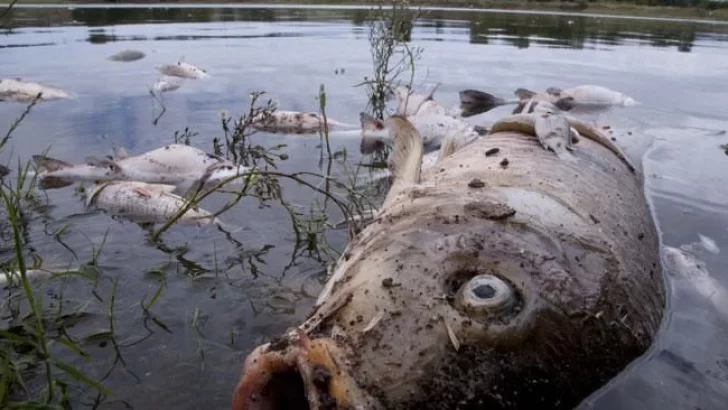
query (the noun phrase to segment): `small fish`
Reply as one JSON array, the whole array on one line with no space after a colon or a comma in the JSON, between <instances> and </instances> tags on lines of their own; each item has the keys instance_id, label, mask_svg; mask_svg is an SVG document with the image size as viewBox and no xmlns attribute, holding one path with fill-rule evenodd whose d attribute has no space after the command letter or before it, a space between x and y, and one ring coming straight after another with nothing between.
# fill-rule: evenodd
<instances>
[{"instance_id":1,"label":"small fish","mask_svg":"<svg viewBox=\"0 0 728 410\"><path fill-rule=\"evenodd\" d=\"M182 86L186 80L182 77L171 76L165 75L157 80L152 89L158 93L168 92L176 90Z\"/></svg>"},{"instance_id":2,"label":"small fish","mask_svg":"<svg viewBox=\"0 0 728 410\"><path fill-rule=\"evenodd\" d=\"M141 59L145 57L145 53L137 50L123 50L107 58L112 61L127 62L136 61Z\"/></svg>"},{"instance_id":3,"label":"small fish","mask_svg":"<svg viewBox=\"0 0 728 410\"><path fill-rule=\"evenodd\" d=\"M185 198L174 194L175 185L151 184L135 181L111 181L96 184L89 189L86 200L86 206L96 208L117 216L121 216L138 223L165 223L187 205ZM177 223L204 225L213 223L225 228L229 226L221 221L208 211L195 206L186 211L179 219ZM240 228L234 227L230 230L239 230Z\"/></svg>"},{"instance_id":4,"label":"small fish","mask_svg":"<svg viewBox=\"0 0 728 410\"><path fill-rule=\"evenodd\" d=\"M49 101L70 98L71 94L63 90L38 83L28 81L18 78L2 78L0 81L0 101L7 101L25 103L29 103L33 101L39 93L41 94L40 101Z\"/></svg>"},{"instance_id":5,"label":"small fish","mask_svg":"<svg viewBox=\"0 0 728 410\"><path fill-rule=\"evenodd\" d=\"M554 152L559 158L569 160L575 159L567 150L572 148L571 139L572 131L571 126L567 118L556 110L547 102L543 104L536 104L536 106L531 108L534 118L534 127L536 136L544 149L548 149Z\"/></svg>"},{"instance_id":6,"label":"small fish","mask_svg":"<svg viewBox=\"0 0 728 410\"><path fill-rule=\"evenodd\" d=\"M281 133L293 133L298 134L313 133L323 131L324 120L321 114L314 112L305 112L278 110L260 113L253 118L251 124L255 129L268 132ZM357 128L357 126L352 124L343 123L327 117L326 123L330 129L339 127L346 128Z\"/></svg>"},{"instance_id":7,"label":"small fish","mask_svg":"<svg viewBox=\"0 0 728 410\"><path fill-rule=\"evenodd\" d=\"M33 159L37 166L44 169L38 176L38 186L43 189L61 188L77 182L89 182L119 180L136 181L177 185L196 180L204 177L206 182L212 182L247 173L250 169L240 165L236 165L231 161L196 148L182 144L171 144L145 153L138 156L129 157L127 153L124 158L115 160L107 158L87 157L85 164L71 164L60 160L34 154Z\"/></svg>"},{"instance_id":8,"label":"small fish","mask_svg":"<svg viewBox=\"0 0 728 410\"><path fill-rule=\"evenodd\" d=\"M210 77L206 70L200 68L188 63L181 61L175 64L167 64L154 67L163 74L171 76L194 79L205 79Z\"/></svg>"}]
</instances>

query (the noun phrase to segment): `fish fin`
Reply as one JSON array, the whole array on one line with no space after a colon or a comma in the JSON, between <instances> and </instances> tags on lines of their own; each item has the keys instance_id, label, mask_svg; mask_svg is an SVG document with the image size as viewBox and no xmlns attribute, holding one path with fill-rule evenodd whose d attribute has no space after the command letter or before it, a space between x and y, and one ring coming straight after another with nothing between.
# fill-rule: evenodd
<instances>
[{"instance_id":1,"label":"fish fin","mask_svg":"<svg viewBox=\"0 0 728 410\"><path fill-rule=\"evenodd\" d=\"M528 100L530 99L538 93L535 92L527 89L521 88L519 88L514 91L514 94L521 100Z\"/></svg>"},{"instance_id":2,"label":"fish fin","mask_svg":"<svg viewBox=\"0 0 728 410\"><path fill-rule=\"evenodd\" d=\"M451 155L459 148L458 139L456 138L457 132L450 132L445 137L441 146L438 157L437 162L439 162L443 160L447 157Z\"/></svg>"},{"instance_id":3,"label":"fish fin","mask_svg":"<svg viewBox=\"0 0 728 410\"><path fill-rule=\"evenodd\" d=\"M563 91L563 90L557 87L550 87L546 89L546 92L551 95L558 96L556 97L560 96Z\"/></svg>"},{"instance_id":4,"label":"fish fin","mask_svg":"<svg viewBox=\"0 0 728 410\"><path fill-rule=\"evenodd\" d=\"M485 92L471 89L467 89L459 92L460 105L461 111L461 116L465 118L487 112L501 105L509 104L505 100Z\"/></svg>"},{"instance_id":5,"label":"fish fin","mask_svg":"<svg viewBox=\"0 0 728 410\"><path fill-rule=\"evenodd\" d=\"M35 163L38 167L46 169L48 171L56 171L62 169L69 168L73 167L73 165L63 161L56 159L40 155L33 155L32 158Z\"/></svg>"},{"instance_id":6,"label":"fish fin","mask_svg":"<svg viewBox=\"0 0 728 410\"><path fill-rule=\"evenodd\" d=\"M422 160L424 152L423 141L421 135L414 125L404 117L399 116L394 118L396 122L394 128L389 131L393 134L394 147L390 157L390 162L393 172L392 172L395 182L415 183L419 183Z\"/></svg>"},{"instance_id":7,"label":"fish fin","mask_svg":"<svg viewBox=\"0 0 728 410\"><path fill-rule=\"evenodd\" d=\"M114 155L118 161L119 160L129 158L129 155L125 149L121 146L114 146L113 149Z\"/></svg>"},{"instance_id":8,"label":"fish fin","mask_svg":"<svg viewBox=\"0 0 728 410\"><path fill-rule=\"evenodd\" d=\"M73 185L74 181L69 181L58 177L52 176L43 176L37 183L38 188L45 190L48 189L56 189L65 187Z\"/></svg>"},{"instance_id":9,"label":"fish fin","mask_svg":"<svg viewBox=\"0 0 728 410\"><path fill-rule=\"evenodd\" d=\"M152 190L144 187L136 187L131 190L140 197L148 198L152 196L154 193Z\"/></svg>"}]
</instances>

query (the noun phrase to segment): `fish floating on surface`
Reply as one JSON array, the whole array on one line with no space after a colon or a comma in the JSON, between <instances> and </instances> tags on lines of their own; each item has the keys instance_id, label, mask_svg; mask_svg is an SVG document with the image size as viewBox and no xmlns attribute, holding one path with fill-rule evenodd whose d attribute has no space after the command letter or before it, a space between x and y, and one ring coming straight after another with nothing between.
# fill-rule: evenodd
<instances>
[{"instance_id":1,"label":"fish floating on surface","mask_svg":"<svg viewBox=\"0 0 728 410\"><path fill-rule=\"evenodd\" d=\"M251 126L257 130L275 133L289 133L300 134L324 132L324 124L328 125L329 129L340 128L356 128L358 126L337 121L331 118L327 117L325 123L322 114L314 112L304 112L280 110L277 109L273 111L258 113L251 121Z\"/></svg>"},{"instance_id":2,"label":"fish floating on surface","mask_svg":"<svg viewBox=\"0 0 728 410\"><path fill-rule=\"evenodd\" d=\"M210 77L206 70L200 68L188 63L181 61L175 64L167 64L155 66L158 71L165 75L193 79L206 79Z\"/></svg>"},{"instance_id":3,"label":"fish floating on surface","mask_svg":"<svg viewBox=\"0 0 728 410\"><path fill-rule=\"evenodd\" d=\"M117 150L118 159L87 157L85 164L72 164L56 159L34 154L33 159L37 166L44 169L38 176L38 186L43 189L61 188L77 182L87 182L121 180L178 185L203 179L207 182L214 182L247 173L250 169L241 165L236 165L231 161L196 148L182 144L172 144L132 157L122 151Z\"/></svg>"},{"instance_id":4,"label":"fish floating on surface","mask_svg":"<svg viewBox=\"0 0 728 410\"><path fill-rule=\"evenodd\" d=\"M146 55L145 53L137 50L123 50L107 58L112 61L125 62L130 62L139 60L145 57Z\"/></svg>"},{"instance_id":5,"label":"fish floating on surface","mask_svg":"<svg viewBox=\"0 0 728 410\"><path fill-rule=\"evenodd\" d=\"M23 103L31 103L41 93L40 101L50 101L71 98L71 94L61 89L38 83L28 81L18 78L2 78L0 81L0 101L7 101Z\"/></svg>"},{"instance_id":6,"label":"fish floating on surface","mask_svg":"<svg viewBox=\"0 0 728 410\"><path fill-rule=\"evenodd\" d=\"M577 161L564 161L540 145L534 130L532 114L529 129L503 129L438 157L437 166L422 169L423 143L416 127L402 116L386 120L394 133L393 166L394 181L376 218L349 243L306 321L289 332L252 350L245 359L239 382L234 390L232 410L273 409L410 409L501 408L538 409L573 408L648 350L661 323L665 306L665 286L660 268L658 235L644 192L641 173L634 174L625 162L600 142L583 137L573 153Z\"/></svg>"},{"instance_id":7,"label":"fish floating on surface","mask_svg":"<svg viewBox=\"0 0 728 410\"><path fill-rule=\"evenodd\" d=\"M137 223L165 223L178 214L188 203L186 199L173 193L176 187L175 185L158 184L151 184L135 181L110 181L96 184L87 191L86 206L97 208L114 215L123 217ZM176 223L185 224L194 224L199 226L213 224L232 231L237 231L242 228L229 226L224 223L208 211L197 206L193 206L178 219Z\"/></svg>"}]
</instances>

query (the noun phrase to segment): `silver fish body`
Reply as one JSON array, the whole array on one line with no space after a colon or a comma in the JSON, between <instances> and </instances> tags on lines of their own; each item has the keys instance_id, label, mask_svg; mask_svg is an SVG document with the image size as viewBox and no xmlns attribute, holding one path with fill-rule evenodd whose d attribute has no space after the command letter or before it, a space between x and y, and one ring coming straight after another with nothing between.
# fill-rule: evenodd
<instances>
[{"instance_id":1,"label":"silver fish body","mask_svg":"<svg viewBox=\"0 0 728 410\"><path fill-rule=\"evenodd\" d=\"M204 177L206 181L213 182L243 174L250 170L246 167L235 164L231 161L208 153L200 149L182 144L172 144L146 152L141 155L114 160L100 159L89 157L86 164L69 164L62 161L40 156L33 157L36 163L47 168L38 175L41 186L46 180L51 187L64 186L74 182L84 182L121 180L178 185L184 183L198 180Z\"/></svg>"},{"instance_id":2,"label":"silver fish body","mask_svg":"<svg viewBox=\"0 0 728 410\"><path fill-rule=\"evenodd\" d=\"M173 76L191 79L205 79L210 77L206 70L200 68L185 62L179 62L175 64L166 64L154 67L161 73L169 76Z\"/></svg>"},{"instance_id":3,"label":"silver fish body","mask_svg":"<svg viewBox=\"0 0 728 410\"><path fill-rule=\"evenodd\" d=\"M8 101L24 103L28 103L34 100L38 94L41 94L40 101L48 101L71 98L71 94L64 90L46 85L17 78L2 78L0 81L0 101Z\"/></svg>"},{"instance_id":4,"label":"silver fish body","mask_svg":"<svg viewBox=\"0 0 728 410\"><path fill-rule=\"evenodd\" d=\"M154 184L132 181L113 181L96 184L87 191L86 206L100 209L112 215L124 217L132 221L140 223L164 223L177 214L188 203L185 199L171 192L177 187L172 185ZM185 225L191 223L202 225L220 222L208 211L198 207L192 207L177 221Z\"/></svg>"}]
</instances>

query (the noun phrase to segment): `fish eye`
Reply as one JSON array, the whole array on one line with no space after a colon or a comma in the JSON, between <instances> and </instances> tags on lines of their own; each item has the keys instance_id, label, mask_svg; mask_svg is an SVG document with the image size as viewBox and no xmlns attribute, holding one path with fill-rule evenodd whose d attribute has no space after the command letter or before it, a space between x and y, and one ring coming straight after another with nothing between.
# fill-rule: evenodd
<instances>
[{"instance_id":1,"label":"fish eye","mask_svg":"<svg viewBox=\"0 0 728 410\"><path fill-rule=\"evenodd\" d=\"M504 315L514 310L518 303L518 296L516 291L510 283L500 277L490 274L482 274L474 277L463 284L457 294L455 300L457 307L467 312L479 315Z\"/></svg>"}]
</instances>

